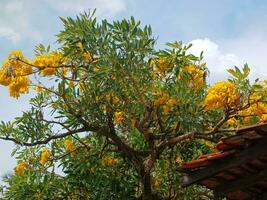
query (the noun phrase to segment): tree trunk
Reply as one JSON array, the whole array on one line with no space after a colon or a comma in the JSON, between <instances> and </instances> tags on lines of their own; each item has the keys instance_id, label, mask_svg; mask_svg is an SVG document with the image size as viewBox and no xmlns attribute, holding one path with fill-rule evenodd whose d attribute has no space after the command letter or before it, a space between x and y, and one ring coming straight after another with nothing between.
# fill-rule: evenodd
<instances>
[{"instance_id":1,"label":"tree trunk","mask_svg":"<svg viewBox=\"0 0 267 200\"><path fill-rule=\"evenodd\" d=\"M152 189L151 180L150 170L149 172L146 172L143 170L140 177L142 189L142 193L140 198L137 200L163 200L163 198L162 198L155 193L154 192Z\"/></svg>"},{"instance_id":2,"label":"tree trunk","mask_svg":"<svg viewBox=\"0 0 267 200\"><path fill-rule=\"evenodd\" d=\"M145 200L152 200L153 198L152 190L151 185L151 177L149 172L143 172L145 173L141 174L141 178L142 190L142 198L140 199Z\"/></svg>"}]
</instances>

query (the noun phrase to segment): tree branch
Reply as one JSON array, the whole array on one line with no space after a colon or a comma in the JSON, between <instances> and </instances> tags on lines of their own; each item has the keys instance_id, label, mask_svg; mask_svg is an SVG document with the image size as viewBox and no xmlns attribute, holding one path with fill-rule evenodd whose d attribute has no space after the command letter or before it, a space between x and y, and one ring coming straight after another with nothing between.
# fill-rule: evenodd
<instances>
[{"instance_id":1,"label":"tree branch","mask_svg":"<svg viewBox=\"0 0 267 200\"><path fill-rule=\"evenodd\" d=\"M11 141L15 143L16 144L24 146L34 146L43 144L47 144L48 143L52 140L63 138L67 136L69 136L73 134L82 132L89 131L93 130L94 128L91 129L91 130L84 128L80 128L80 129L69 131L61 134L55 135L54 135L43 140L36 141L31 143L27 142L19 141L18 139L9 137L7 135L6 137L0 136L0 139L8 141Z\"/></svg>"}]
</instances>

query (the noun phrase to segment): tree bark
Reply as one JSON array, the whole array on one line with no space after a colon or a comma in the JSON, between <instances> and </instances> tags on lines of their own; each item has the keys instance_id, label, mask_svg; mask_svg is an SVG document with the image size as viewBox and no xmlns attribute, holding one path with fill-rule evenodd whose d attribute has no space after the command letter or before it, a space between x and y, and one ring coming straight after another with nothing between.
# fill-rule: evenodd
<instances>
[{"instance_id":1,"label":"tree bark","mask_svg":"<svg viewBox=\"0 0 267 200\"><path fill-rule=\"evenodd\" d=\"M151 185L151 179L150 172L143 172L143 174L141 174L141 178L142 190L142 200L152 200L153 198L152 190Z\"/></svg>"},{"instance_id":2,"label":"tree bark","mask_svg":"<svg viewBox=\"0 0 267 200\"><path fill-rule=\"evenodd\" d=\"M143 169L140 174L141 186L142 192L141 197L137 200L163 200L163 198L162 198L155 193L154 192L152 188L151 179L151 174L149 170L148 172Z\"/></svg>"}]
</instances>

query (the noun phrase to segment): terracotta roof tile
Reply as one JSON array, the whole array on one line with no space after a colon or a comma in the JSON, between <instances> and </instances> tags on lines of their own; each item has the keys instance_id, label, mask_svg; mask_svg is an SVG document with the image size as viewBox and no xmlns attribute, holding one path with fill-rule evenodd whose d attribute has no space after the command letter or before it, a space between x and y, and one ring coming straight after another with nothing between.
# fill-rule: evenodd
<instances>
[{"instance_id":1,"label":"terracotta roof tile","mask_svg":"<svg viewBox=\"0 0 267 200\"><path fill-rule=\"evenodd\" d=\"M198 159L187 162L183 164L181 168L187 173L188 170L189 174L194 174L195 171L201 170L206 168L220 160L225 159L234 155L238 156L240 152L254 145L263 138L267 138L267 123L263 123L265 124L255 125L238 129L235 135L222 139L217 143L215 147L218 151L210 154L200 156ZM257 174L263 170L267 169L267 148L266 150L266 155L262 154L261 153L261 157L253 157L250 161L234 167L218 172L214 174L201 179L195 183L205 186L210 189L216 189L221 186L230 183L239 179L243 180L244 177L254 176L254 174ZM266 192L267 186L267 176L265 180L260 180L255 183L251 183L245 190L237 190L230 192L224 193L226 198L232 200L261 199L263 192Z\"/></svg>"},{"instance_id":2,"label":"terracotta roof tile","mask_svg":"<svg viewBox=\"0 0 267 200\"><path fill-rule=\"evenodd\" d=\"M202 167L209 165L211 162L211 161L219 159L227 156L235 152L233 151L230 151L226 152L217 152L205 155L200 156L198 159L184 163L182 166L182 169L190 169Z\"/></svg>"}]
</instances>

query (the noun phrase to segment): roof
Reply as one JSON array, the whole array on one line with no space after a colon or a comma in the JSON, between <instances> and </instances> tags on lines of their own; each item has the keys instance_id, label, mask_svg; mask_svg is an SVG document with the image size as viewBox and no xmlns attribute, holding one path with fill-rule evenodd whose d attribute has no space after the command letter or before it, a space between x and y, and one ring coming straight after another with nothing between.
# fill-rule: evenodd
<instances>
[{"instance_id":1,"label":"roof","mask_svg":"<svg viewBox=\"0 0 267 200\"><path fill-rule=\"evenodd\" d=\"M220 140L216 146L217 152L201 156L195 160L187 162L182 165L182 170L187 174L182 177L182 183L184 187L195 183L206 187L215 191L214 192L215 196L227 197L227 199L237 200L254 199L267 199L267 123L250 126L237 130L235 135Z\"/></svg>"}]
</instances>

